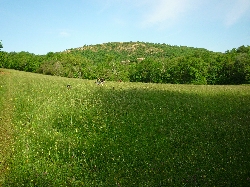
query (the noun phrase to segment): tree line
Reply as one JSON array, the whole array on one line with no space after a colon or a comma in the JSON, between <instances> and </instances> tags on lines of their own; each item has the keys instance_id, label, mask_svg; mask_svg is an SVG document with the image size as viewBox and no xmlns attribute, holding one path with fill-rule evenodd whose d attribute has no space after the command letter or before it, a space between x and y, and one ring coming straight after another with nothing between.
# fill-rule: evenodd
<instances>
[{"instance_id":1,"label":"tree line","mask_svg":"<svg viewBox=\"0 0 250 187\"><path fill-rule=\"evenodd\" d=\"M109 43L94 45L86 45L82 47L73 49L68 49L62 52L50 52L45 55L37 55L27 52L8 52L0 51L0 67L30 72L74 78L90 79L103 78L107 80L118 81L145 82L160 83L187 84L250 84L250 46L242 46L229 50L224 53L214 52L201 48L195 48L184 46L173 46L165 44L160 44L140 42L111 42ZM3 47L0 41L0 48Z\"/></svg>"}]
</instances>

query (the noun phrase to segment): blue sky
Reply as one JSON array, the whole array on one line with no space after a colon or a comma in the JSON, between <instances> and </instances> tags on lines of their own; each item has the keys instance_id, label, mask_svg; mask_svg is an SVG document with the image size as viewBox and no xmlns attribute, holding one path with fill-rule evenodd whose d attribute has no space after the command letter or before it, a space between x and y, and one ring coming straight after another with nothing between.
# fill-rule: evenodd
<instances>
[{"instance_id":1,"label":"blue sky","mask_svg":"<svg viewBox=\"0 0 250 187\"><path fill-rule=\"evenodd\" d=\"M2 40L3 50L9 52L14 51L18 52L22 51L26 51L37 54L45 54L49 52L57 52L72 48L80 47L84 45L97 44L108 42L140 41L158 43L164 43L172 45L178 45L203 48L210 50L223 52L244 45L250 45L250 0L0 0L0 40Z\"/></svg>"}]
</instances>

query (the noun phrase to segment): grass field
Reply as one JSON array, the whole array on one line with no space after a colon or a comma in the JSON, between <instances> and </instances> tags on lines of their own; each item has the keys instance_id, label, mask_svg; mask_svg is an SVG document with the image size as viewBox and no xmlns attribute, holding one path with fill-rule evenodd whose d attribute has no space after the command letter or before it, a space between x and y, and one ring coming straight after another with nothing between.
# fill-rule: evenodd
<instances>
[{"instance_id":1,"label":"grass field","mask_svg":"<svg viewBox=\"0 0 250 187\"><path fill-rule=\"evenodd\" d=\"M75 79L71 79L0 69L0 172L0 186L134 186L250 186L250 85L230 86L214 86L128 83L106 82L104 86L97 86L94 81ZM66 88L69 83L72 89Z\"/></svg>"}]
</instances>

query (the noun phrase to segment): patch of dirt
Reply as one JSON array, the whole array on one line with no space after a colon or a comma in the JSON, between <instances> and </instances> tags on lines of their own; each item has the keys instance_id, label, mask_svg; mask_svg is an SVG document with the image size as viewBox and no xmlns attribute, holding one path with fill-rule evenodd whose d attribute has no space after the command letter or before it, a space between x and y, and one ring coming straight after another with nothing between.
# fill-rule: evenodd
<instances>
[{"instance_id":1,"label":"patch of dirt","mask_svg":"<svg viewBox=\"0 0 250 187\"><path fill-rule=\"evenodd\" d=\"M10 74L10 72L0 71L0 75Z\"/></svg>"}]
</instances>

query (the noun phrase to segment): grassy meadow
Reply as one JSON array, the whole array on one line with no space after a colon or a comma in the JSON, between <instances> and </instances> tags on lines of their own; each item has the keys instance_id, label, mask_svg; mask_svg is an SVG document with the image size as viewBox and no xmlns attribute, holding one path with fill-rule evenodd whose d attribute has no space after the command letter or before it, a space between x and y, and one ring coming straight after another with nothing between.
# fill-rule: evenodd
<instances>
[{"instance_id":1,"label":"grassy meadow","mask_svg":"<svg viewBox=\"0 0 250 187\"><path fill-rule=\"evenodd\" d=\"M107 82L102 86L95 85L95 81L57 77L0 69L0 186L118 186L216 186L250 186L250 85L224 86L180 85L113 82ZM66 88L69 83L71 88Z\"/></svg>"}]
</instances>

